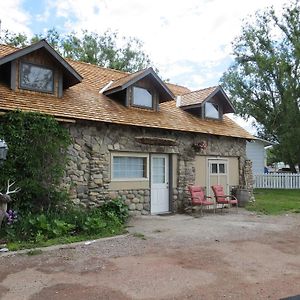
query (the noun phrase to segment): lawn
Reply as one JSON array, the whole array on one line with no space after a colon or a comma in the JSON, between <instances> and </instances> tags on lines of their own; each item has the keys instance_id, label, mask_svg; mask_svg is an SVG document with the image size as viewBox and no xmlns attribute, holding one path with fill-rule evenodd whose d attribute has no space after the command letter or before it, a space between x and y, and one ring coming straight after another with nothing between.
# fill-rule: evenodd
<instances>
[{"instance_id":1,"label":"lawn","mask_svg":"<svg viewBox=\"0 0 300 300\"><path fill-rule=\"evenodd\" d=\"M256 201L248 205L247 208L249 210L258 212L266 214L270 214L274 215L283 214L288 212L295 213L300 213L300 190L298 189L291 190L287 189L255 189L254 194Z\"/></svg>"}]
</instances>

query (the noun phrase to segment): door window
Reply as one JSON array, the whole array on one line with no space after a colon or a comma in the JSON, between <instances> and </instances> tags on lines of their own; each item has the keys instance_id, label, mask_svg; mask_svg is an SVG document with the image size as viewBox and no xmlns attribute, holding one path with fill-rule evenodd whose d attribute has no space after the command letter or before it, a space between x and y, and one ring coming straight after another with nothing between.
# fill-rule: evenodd
<instances>
[{"instance_id":1,"label":"door window","mask_svg":"<svg viewBox=\"0 0 300 300\"><path fill-rule=\"evenodd\" d=\"M157 184L158 183L165 183L165 158L153 158L152 161L153 166L152 167L153 176L152 177L153 183Z\"/></svg>"}]
</instances>

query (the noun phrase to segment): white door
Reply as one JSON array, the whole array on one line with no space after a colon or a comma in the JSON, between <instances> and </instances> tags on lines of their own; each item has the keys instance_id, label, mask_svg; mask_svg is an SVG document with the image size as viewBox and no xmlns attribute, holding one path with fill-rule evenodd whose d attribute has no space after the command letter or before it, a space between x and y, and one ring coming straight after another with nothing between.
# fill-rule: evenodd
<instances>
[{"instance_id":1,"label":"white door","mask_svg":"<svg viewBox=\"0 0 300 300\"><path fill-rule=\"evenodd\" d=\"M228 174L228 165L227 160L208 159L208 190L211 197L212 195L211 186L214 185L222 185L224 189L224 191L227 195L229 193Z\"/></svg>"},{"instance_id":2,"label":"white door","mask_svg":"<svg viewBox=\"0 0 300 300\"><path fill-rule=\"evenodd\" d=\"M168 155L160 155L156 154L151 156L151 214L165 213L169 211L169 159Z\"/></svg>"}]
</instances>

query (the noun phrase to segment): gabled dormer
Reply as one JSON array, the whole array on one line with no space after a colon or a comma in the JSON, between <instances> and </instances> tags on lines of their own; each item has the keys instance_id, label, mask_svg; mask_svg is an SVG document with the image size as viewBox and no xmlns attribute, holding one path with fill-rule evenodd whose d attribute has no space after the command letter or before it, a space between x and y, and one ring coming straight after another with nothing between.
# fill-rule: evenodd
<instances>
[{"instance_id":1,"label":"gabled dormer","mask_svg":"<svg viewBox=\"0 0 300 300\"><path fill-rule=\"evenodd\" d=\"M177 97L177 106L184 110L201 118L206 119L223 120L223 114L235 112L234 108L232 104L227 96L221 86L212 87L187 93Z\"/></svg>"},{"instance_id":2,"label":"gabled dormer","mask_svg":"<svg viewBox=\"0 0 300 300\"><path fill-rule=\"evenodd\" d=\"M166 85L159 77L151 67L144 70L139 71L135 73L127 75L115 81L111 81L100 90L100 92L114 100L119 102L128 107L135 107L157 111L159 110L159 103L175 99L173 94Z\"/></svg>"},{"instance_id":3,"label":"gabled dormer","mask_svg":"<svg viewBox=\"0 0 300 300\"><path fill-rule=\"evenodd\" d=\"M73 67L57 53L44 39L32 45L15 51L5 56L0 58L0 80L8 85L13 91L30 91L36 93L43 93L57 97L63 97L63 90L64 90L82 81L82 78Z\"/></svg>"}]
</instances>

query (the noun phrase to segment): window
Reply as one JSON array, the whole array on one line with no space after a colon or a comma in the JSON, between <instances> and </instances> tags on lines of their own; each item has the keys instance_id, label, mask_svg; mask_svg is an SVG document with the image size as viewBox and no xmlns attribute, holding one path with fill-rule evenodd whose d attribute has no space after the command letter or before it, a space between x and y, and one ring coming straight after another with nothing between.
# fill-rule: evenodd
<instances>
[{"instance_id":1,"label":"window","mask_svg":"<svg viewBox=\"0 0 300 300\"><path fill-rule=\"evenodd\" d=\"M21 63L20 72L20 88L31 90L39 91L42 92L53 93L54 89L53 70L45 67L32 64L28 63Z\"/></svg>"},{"instance_id":2,"label":"window","mask_svg":"<svg viewBox=\"0 0 300 300\"><path fill-rule=\"evenodd\" d=\"M127 181L136 180L143 180L147 179L148 175L148 155L139 155L135 156L120 154L114 154L112 157L112 179L119 180L129 180Z\"/></svg>"},{"instance_id":3,"label":"window","mask_svg":"<svg viewBox=\"0 0 300 300\"><path fill-rule=\"evenodd\" d=\"M138 87L133 87L133 99L132 104L134 105L146 107L152 108L153 104L152 98L152 94L146 89Z\"/></svg>"},{"instance_id":4,"label":"window","mask_svg":"<svg viewBox=\"0 0 300 300\"><path fill-rule=\"evenodd\" d=\"M206 102L205 105L205 117L209 118L218 119L220 118L219 110L219 106L218 105L214 103Z\"/></svg>"}]
</instances>

